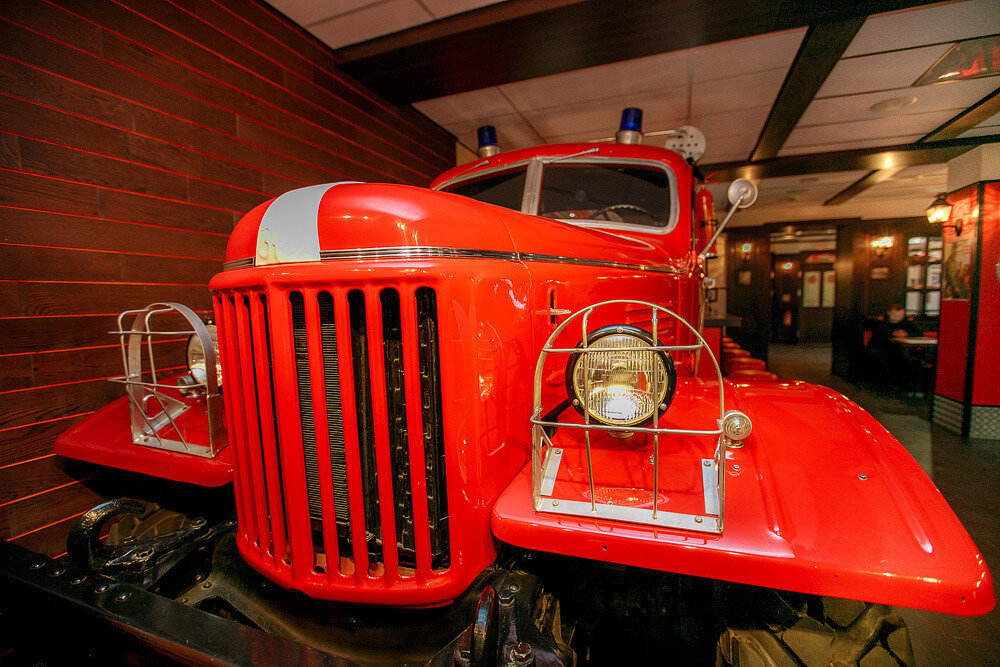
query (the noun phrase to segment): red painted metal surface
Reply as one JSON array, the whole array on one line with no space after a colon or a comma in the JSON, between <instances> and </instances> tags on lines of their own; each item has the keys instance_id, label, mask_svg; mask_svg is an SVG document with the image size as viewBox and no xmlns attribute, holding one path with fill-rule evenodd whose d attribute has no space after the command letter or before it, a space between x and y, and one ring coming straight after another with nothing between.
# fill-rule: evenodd
<instances>
[{"instance_id":1,"label":"red painted metal surface","mask_svg":"<svg viewBox=\"0 0 1000 667\"><path fill-rule=\"evenodd\" d=\"M315 216L295 222L316 233L320 251L347 253L327 260L230 269L211 280L224 370L227 424L232 446L222 453L233 462L240 552L254 568L284 587L318 598L388 605L433 605L458 597L495 558L499 539L519 546L632 565L797 590L971 614L984 612L993 605L992 583L977 551L931 482L895 440L867 414L841 396L801 383L728 384L728 403L749 413L756 426L744 449L730 451L727 475L726 531L720 536L533 512L526 468L530 446L531 376L541 346L566 315L602 300L625 298L662 304L694 324L700 320L703 268L696 260L690 166L663 148L601 144L599 156L655 159L677 172L679 223L670 234L597 230L522 214L446 193L400 185L342 184L324 191ZM438 482L425 462L430 414L421 382L429 373L419 360L426 333L418 333L417 290L433 290L436 308L447 543L444 559L433 547L442 525L432 510L429 489ZM660 451L668 510L702 513L701 459L711 457L717 443L706 437L676 436ZM675 357L681 386L664 420L679 428L714 419L711 376L695 379L695 354L681 351ZM601 469L621 483L649 474L648 441L601 438L594 454ZM245 261L257 255L257 233L272 200L247 214L231 235L226 261ZM545 155L568 155L595 147L573 143L501 154L474 168L458 167L435 181ZM365 249L414 247L479 251L476 257L361 258ZM650 329L651 311L637 304L605 309L591 327L624 323ZM557 484L562 491L580 493L582 457L568 445L563 467L576 475ZM554 367L543 376L543 400L565 398L564 368ZM694 336L668 320L660 320L660 340L690 345ZM397 300L396 324L384 304Z\"/></svg>"},{"instance_id":2,"label":"red painted metal surface","mask_svg":"<svg viewBox=\"0 0 1000 667\"><path fill-rule=\"evenodd\" d=\"M58 436L53 449L56 454L97 464L176 481L186 482L201 486L216 487L229 483L234 476L230 448L225 447L212 459L134 444L132 440L128 398L123 397L100 409ZM190 399L166 390L174 398L189 403L192 407L174 419L190 443L208 445L208 423L203 397ZM175 432L169 427L162 432L165 437L176 438Z\"/></svg>"},{"instance_id":3,"label":"red painted metal surface","mask_svg":"<svg viewBox=\"0 0 1000 667\"><path fill-rule=\"evenodd\" d=\"M1000 277L997 273L997 267L1000 260L1000 182L989 182L984 184L983 203L981 214L981 262L975 358L975 370L972 393L972 405L1000 406L1000 384L997 380L995 370L1000 368Z\"/></svg>"},{"instance_id":4,"label":"red painted metal surface","mask_svg":"<svg viewBox=\"0 0 1000 667\"><path fill-rule=\"evenodd\" d=\"M727 452L724 532L720 536L580 517L540 513L532 510L529 468L516 477L494 507L492 527L499 540L523 547L647 568L790 590L968 615L983 614L995 606L992 580L982 558L947 503L909 454L879 423L850 400L830 390L802 383L763 383L735 386L727 382L727 403L746 412L753 421L753 431L743 448ZM700 459L712 457L713 439L681 435L660 462L665 489L660 508L700 514ZM606 479L633 479L639 470L649 474L650 444L597 437L594 442L594 465ZM553 441L565 451L554 495L585 498L587 486L577 430L561 429ZM678 388L677 397L663 419L666 425L681 423L705 409L714 394L713 384L691 379Z\"/></svg>"}]
</instances>

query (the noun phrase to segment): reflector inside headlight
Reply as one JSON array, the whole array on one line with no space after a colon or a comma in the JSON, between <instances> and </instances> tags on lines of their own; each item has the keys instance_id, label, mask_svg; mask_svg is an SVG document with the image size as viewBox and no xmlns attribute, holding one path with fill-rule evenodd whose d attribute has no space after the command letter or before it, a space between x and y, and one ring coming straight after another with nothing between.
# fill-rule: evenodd
<instances>
[{"instance_id":1,"label":"reflector inside headlight","mask_svg":"<svg viewBox=\"0 0 1000 667\"><path fill-rule=\"evenodd\" d=\"M611 426L636 426L652 419L655 408L662 414L672 399L676 382L676 374L671 357L662 351L633 349L652 347L652 337L643 330L626 326L614 326L601 329L588 336L589 353L579 353L573 356L568 367L570 384L576 406L582 415L586 411L592 420Z\"/></svg>"},{"instance_id":2,"label":"reflector inside headlight","mask_svg":"<svg viewBox=\"0 0 1000 667\"><path fill-rule=\"evenodd\" d=\"M187 363L190 374L199 385L206 385L207 377L205 351L199 336L195 334L190 337L187 346ZM206 327L215 350L216 367L218 386L222 386L223 380L216 326L208 323Z\"/></svg>"}]
</instances>

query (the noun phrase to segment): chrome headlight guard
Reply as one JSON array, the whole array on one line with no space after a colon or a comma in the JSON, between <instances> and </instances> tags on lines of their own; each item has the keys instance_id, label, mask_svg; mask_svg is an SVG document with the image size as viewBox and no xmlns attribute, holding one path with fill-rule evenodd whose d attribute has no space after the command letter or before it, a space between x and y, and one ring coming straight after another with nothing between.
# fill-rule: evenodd
<instances>
[{"instance_id":1,"label":"chrome headlight guard","mask_svg":"<svg viewBox=\"0 0 1000 667\"><path fill-rule=\"evenodd\" d=\"M725 396L721 370L718 362L705 340L695 328L683 318L667 308L648 302L633 300L609 300L586 307L570 315L552 333L544 344L535 367L533 411L530 421L532 425L532 497L535 511L606 519L718 534L722 533L724 521L725 478L724 471L727 445ZM714 424L701 429L666 428L658 426L662 412L659 405L654 403L652 422L649 426L612 426L591 422L588 406L583 405L584 424L561 422L547 414L543 407L542 390L545 362L550 354L583 355L583 359L597 351L588 345L588 320L596 309L617 305L647 308L651 311L652 345L642 350L654 352L689 351L708 354L712 361L718 383L718 416ZM591 434L595 431L623 431L653 434L653 468L652 509L604 504L597 503L591 447ZM659 509L659 485L660 436L671 435L715 436L717 440L714 457L701 460L705 511L702 515L670 512ZM551 496L563 449L553 444L548 429L569 428L583 430L590 501L558 499ZM696 342L690 344L660 345L658 328L662 317L671 318L678 323L678 331L687 330ZM561 349L553 345L572 322L579 322L582 330L581 346ZM652 394L657 396L657 388L654 383Z\"/></svg>"}]
</instances>

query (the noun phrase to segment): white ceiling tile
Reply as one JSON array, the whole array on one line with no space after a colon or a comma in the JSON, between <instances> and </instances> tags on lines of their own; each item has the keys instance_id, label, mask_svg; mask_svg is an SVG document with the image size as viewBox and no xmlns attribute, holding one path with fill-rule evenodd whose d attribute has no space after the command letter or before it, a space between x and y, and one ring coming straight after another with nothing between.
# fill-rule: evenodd
<instances>
[{"instance_id":1,"label":"white ceiling tile","mask_svg":"<svg viewBox=\"0 0 1000 667\"><path fill-rule=\"evenodd\" d=\"M909 87L923 74L950 48L950 44L900 51L896 51L840 60L827 78L816 96L817 98Z\"/></svg>"},{"instance_id":2,"label":"white ceiling tile","mask_svg":"<svg viewBox=\"0 0 1000 667\"><path fill-rule=\"evenodd\" d=\"M302 26L307 27L321 20L348 13L369 5L375 4L380 0L270 0L269 4Z\"/></svg>"},{"instance_id":3,"label":"white ceiling tile","mask_svg":"<svg viewBox=\"0 0 1000 667\"><path fill-rule=\"evenodd\" d=\"M951 42L981 36L1000 33L1000 4L995 0L969 0L965 2L958 2L883 14L868 18L845 52L845 57L890 50L909 48L943 42Z\"/></svg>"},{"instance_id":4,"label":"white ceiling tile","mask_svg":"<svg viewBox=\"0 0 1000 667\"><path fill-rule=\"evenodd\" d=\"M876 121L882 119L902 118L906 115L949 109L964 109L977 102L1000 85L1000 78L992 77L888 91L813 100L800 120L798 127L857 120L867 120ZM872 105L898 97L915 97L917 101L896 113L880 113L871 111Z\"/></svg>"},{"instance_id":5,"label":"white ceiling tile","mask_svg":"<svg viewBox=\"0 0 1000 667\"><path fill-rule=\"evenodd\" d=\"M665 89L684 88L688 86L688 65L689 51L680 51L578 70L504 85L502 89L516 107L523 111L532 111L592 102L596 100L607 100L608 107L622 109L621 105L614 100L625 100Z\"/></svg>"},{"instance_id":6,"label":"white ceiling tile","mask_svg":"<svg viewBox=\"0 0 1000 667\"><path fill-rule=\"evenodd\" d=\"M977 127L983 127L1000 125L1000 113L997 113L977 125Z\"/></svg>"},{"instance_id":7,"label":"white ceiling tile","mask_svg":"<svg viewBox=\"0 0 1000 667\"><path fill-rule=\"evenodd\" d=\"M907 135L928 133L952 118L954 114L953 109L928 113L899 115L877 119L812 126L802 126L794 129L784 144L790 148L799 146L885 138L885 146L899 142L889 138Z\"/></svg>"},{"instance_id":8,"label":"white ceiling tile","mask_svg":"<svg viewBox=\"0 0 1000 667\"><path fill-rule=\"evenodd\" d=\"M805 27L700 47L691 50L691 73L694 81L708 81L757 71L783 68L786 72L793 61L806 31Z\"/></svg>"},{"instance_id":9,"label":"white ceiling tile","mask_svg":"<svg viewBox=\"0 0 1000 667\"><path fill-rule=\"evenodd\" d=\"M492 118L518 112L500 92L498 88L486 88L415 103L414 107L439 124L445 126L457 123L483 122L479 124L488 124Z\"/></svg>"},{"instance_id":10,"label":"white ceiling tile","mask_svg":"<svg viewBox=\"0 0 1000 667\"><path fill-rule=\"evenodd\" d=\"M827 152L884 146L890 145L911 143L923 137L926 133L897 136L887 138L882 138L809 145L783 148L779 153L779 157L785 156Z\"/></svg>"},{"instance_id":11,"label":"white ceiling tile","mask_svg":"<svg viewBox=\"0 0 1000 667\"><path fill-rule=\"evenodd\" d=\"M416 0L389 0L307 26L310 32L332 48L338 48L415 26L434 19Z\"/></svg>"},{"instance_id":12,"label":"white ceiling tile","mask_svg":"<svg viewBox=\"0 0 1000 667\"><path fill-rule=\"evenodd\" d=\"M994 125L990 126L978 126L967 131L958 136L959 138L982 137L1000 134L1000 125Z\"/></svg>"},{"instance_id":13,"label":"white ceiling tile","mask_svg":"<svg viewBox=\"0 0 1000 667\"><path fill-rule=\"evenodd\" d=\"M692 112L695 116L705 114L762 106L772 106L787 75L787 68L781 68L754 72L727 78L708 81L694 81L692 88Z\"/></svg>"},{"instance_id":14,"label":"white ceiling tile","mask_svg":"<svg viewBox=\"0 0 1000 667\"><path fill-rule=\"evenodd\" d=\"M499 4L499 0L421 0L422 3L435 17L440 18L468 11L492 4Z\"/></svg>"}]
</instances>

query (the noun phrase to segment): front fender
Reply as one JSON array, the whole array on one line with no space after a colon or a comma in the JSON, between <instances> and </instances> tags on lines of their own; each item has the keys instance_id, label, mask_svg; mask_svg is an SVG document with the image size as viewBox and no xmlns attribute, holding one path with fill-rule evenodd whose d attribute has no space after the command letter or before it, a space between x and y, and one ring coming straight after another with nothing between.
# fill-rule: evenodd
<instances>
[{"instance_id":1,"label":"front fender","mask_svg":"<svg viewBox=\"0 0 1000 667\"><path fill-rule=\"evenodd\" d=\"M750 415L754 430L743 448L727 451L724 532L719 536L573 516L538 513L532 509L530 470L526 469L507 488L493 510L492 525L496 537L517 546L659 570L795 591L966 615L986 614L995 604L991 576L980 553L937 488L901 444L869 414L846 397L823 387L799 382L732 385L727 381L726 402Z\"/></svg>"}]
</instances>

